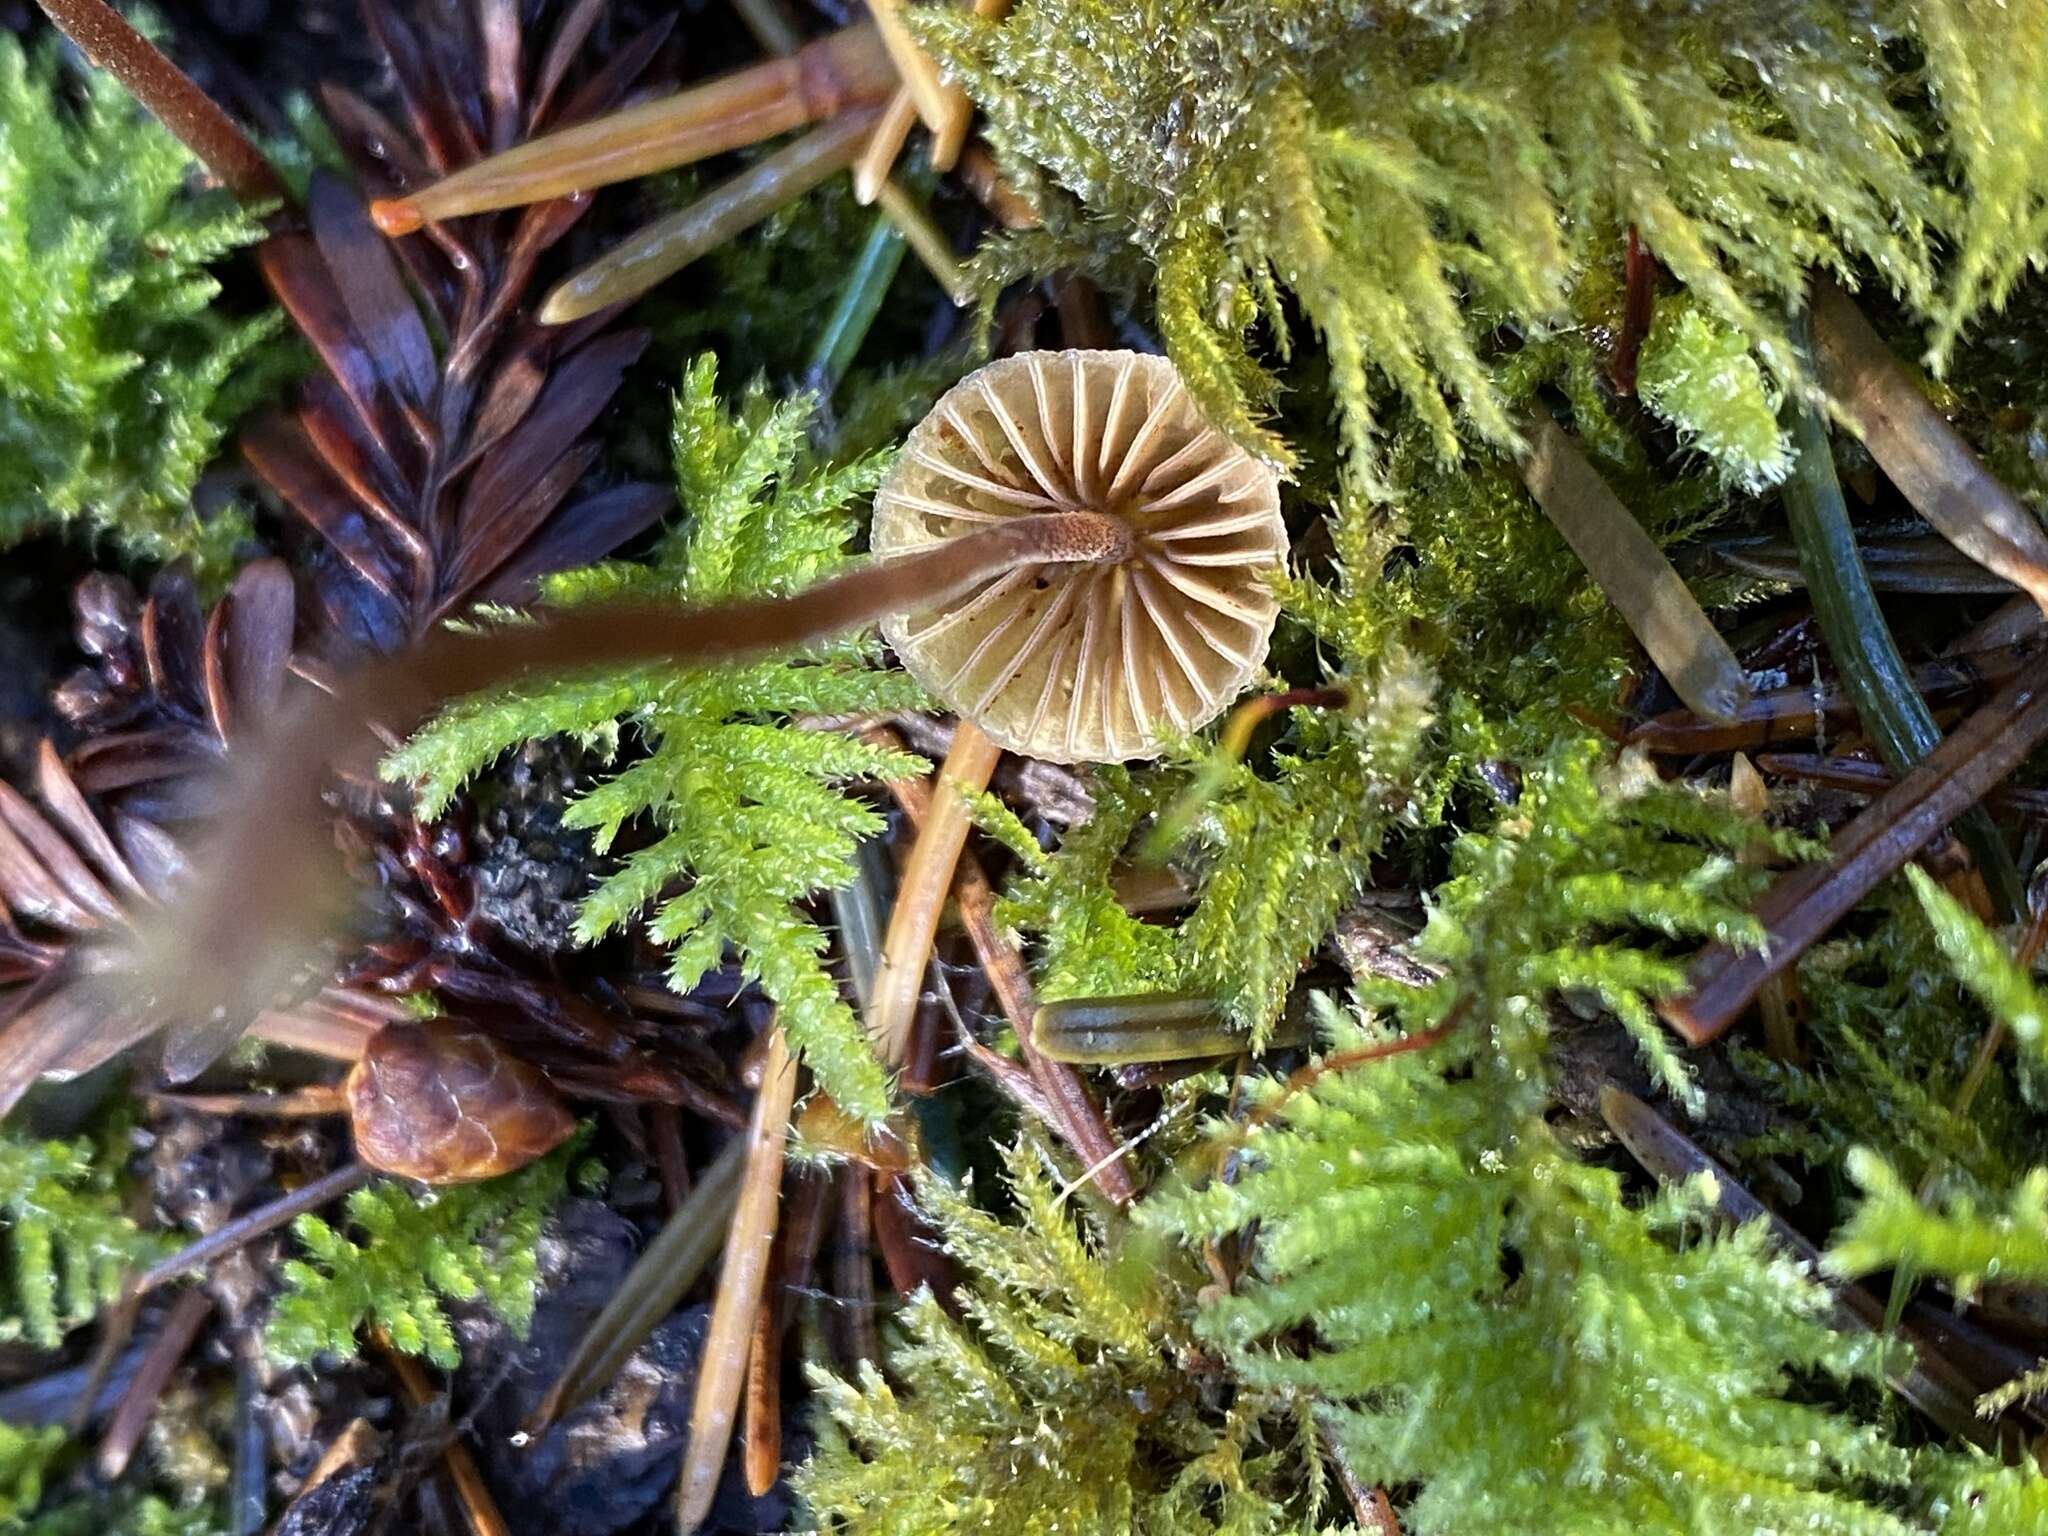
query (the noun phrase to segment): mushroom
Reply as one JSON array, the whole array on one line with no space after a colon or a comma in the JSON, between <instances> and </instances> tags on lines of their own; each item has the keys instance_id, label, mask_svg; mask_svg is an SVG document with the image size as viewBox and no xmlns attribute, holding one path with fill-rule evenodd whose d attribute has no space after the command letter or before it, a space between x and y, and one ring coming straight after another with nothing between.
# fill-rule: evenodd
<instances>
[{"instance_id":1,"label":"mushroom","mask_svg":"<svg viewBox=\"0 0 2048 1536\"><path fill-rule=\"evenodd\" d=\"M1129 552L1090 563L1026 558L991 573L961 599L939 594L882 620L882 631L907 667L940 699L1006 749L1061 763L1155 756L1168 733L1196 730L1220 713L1260 667L1279 606L1267 579L1283 565L1287 545L1274 471L1209 425L1164 357L1120 351L1032 352L994 362L952 388L914 431L876 498L871 547L888 562L1014 519L1090 511L1128 530Z\"/></svg>"},{"instance_id":2,"label":"mushroom","mask_svg":"<svg viewBox=\"0 0 2048 1536\"><path fill-rule=\"evenodd\" d=\"M652 661L703 666L773 652L879 620L909 669L999 745L1052 761L1106 761L1157 753L1168 731L1193 731L1217 715L1259 668L1279 605L1266 583L1286 551L1274 472L1207 425L1166 359L1123 352L1036 353L996 362L955 386L915 431L877 498L873 560L800 592L696 607L644 602L571 608L482 634L440 630L402 653L374 661L266 722L265 739L238 753L239 807L197 857L183 899L135 934L135 974L151 978L141 1009L172 1028L162 1063L172 1081L191 1078L239 1035L251 1014L296 980L346 896L325 851L320 793L337 742L363 753L370 719L398 729L443 700L546 670ZM0 1037L0 1113L42 1069L45 1055L13 1030Z\"/></svg>"}]
</instances>

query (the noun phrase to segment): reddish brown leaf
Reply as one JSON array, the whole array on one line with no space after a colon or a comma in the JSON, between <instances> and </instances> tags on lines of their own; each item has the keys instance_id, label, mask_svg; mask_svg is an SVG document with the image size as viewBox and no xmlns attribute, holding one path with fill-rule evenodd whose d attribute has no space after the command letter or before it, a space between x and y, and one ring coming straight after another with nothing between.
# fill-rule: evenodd
<instances>
[{"instance_id":1,"label":"reddish brown leaf","mask_svg":"<svg viewBox=\"0 0 2048 1536\"><path fill-rule=\"evenodd\" d=\"M385 394L378 367L351 326L345 307L314 241L305 235L281 234L270 237L257 248L258 265L264 279L362 420L365 429L388 457L403 424Z\"/></svg>"},{"instance_id":2,"label":"reddish brown leaf","mask_svg":"<svg viewBox=\"0 0 2048 1536\"><path fill-rule=\"evenodd\" d=\"M531 541L547 519L598 459L602 451L595 442L577 442L527 487L488 514L465 519L462 529L462 543L450 564L448 588L452 596L464 598Z\"/></svg>"},{"instance_id":3,"label":"reddish brown leaf","mask_svg":"<svg viewBox=\"0 0 2048 1536\"><path fill-rule=\"evenodd\" d=\"M461 519L465 523L484 517L522 495L598 417L617 390L624 373L645 349L649 333L635 330L601 338L556 365L546 386L515 432L486 455L471 479L462 503Z\"/></svg>"},{"instance_id":4,"label":"reddish brown leaf","mask_svg":"<svg viewBox=\"0 0 2048 1536\"><path fill-rule=\"evenodd\" d=\"M422 408L431 397L438 378L433 349L415 302L400 276L389 242L371 226L362 200L352 188L331 173L316 170L308 188L307 211L314 238L355 332L405 399Z\"/></svg>"},{"instance_id":5,"label":"reddish brown leaf","mask_svg":"<svg viewBox=\"0 0 2048 1536\"><path fill-rule=\"evenodd\" d=\"M281 560L267 558L251 562L239 572L227 599L229 614L226 636L227 673L234 708L253 723L267 719L282 697L290 658L295 622L295 594L289 570Z\"/></svg>"},{"instance_id":6,"label":"reddish brown leaf","mask_svg":"<svg viewBox=\"0 0 2048 1536\"><path fill-rule=\"evenodd\" d=\"M295 513L324 538L353 571L382 596L398 602L400 590L397 571L344 487L311 449L302 431L293 424L273 420L260 423L243 435L241 446L252 467L285 499Z\"/></svg>"},{"instance_id":7,"label":"reddish brown leaf","mask_svg":"<svg viewBox=\"0 0 2048 1536\"><path fill-rule=\"evenodd\" d=\"M659 521L673 506L673 493L665 486L638 482L605 490L562 512L483 583L475 594L479 601L510 604L528 603L537 595L539 578L552 572L573 569L606 556Z\"/></svg>"},{"instance_id":8,"label":"reddish brown leaf","mask_svg":"<svg viewBox=\"0 0 2048 1536\"><path fill-rule=\"evenodd\" d=\"M395 8L381 0L364 0L364 15L392 70L402 104L432 168L442 174L480 158L482 151L471 124L463 117L459 104L468 94L452 90L418 36Z\"/></svg>"}]
</instances>

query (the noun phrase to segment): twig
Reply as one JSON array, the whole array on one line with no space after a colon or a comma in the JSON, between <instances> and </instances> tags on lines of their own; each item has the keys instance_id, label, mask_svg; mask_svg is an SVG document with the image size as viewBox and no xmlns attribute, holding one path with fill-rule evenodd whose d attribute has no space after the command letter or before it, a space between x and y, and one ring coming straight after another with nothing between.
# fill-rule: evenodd
<instances>
[{"instance_id":1,"label":"twig","mask_svg":"<svg viewBox=\"0 0 2048 1536\"><path fill-rule=\"evenodd\" d=\"M82 50L90 62L112 75L179 140L240 203L258 205L282 201L288 195L269 163L245 133L205 92L104 0L36 0L46 16Z\"/></svg>"},{"instance_id":2,"label":"twig","mask_svg":"<svg viewBox=\"0 0 2048 1536\"><path fill-rule=\"evenodd\" d=\"M797 1064L788 1052L779 1026L772 1026L768 1054L745 1143L745 1166L728 1236L710 1321L700 1354L695 1394L675 1503L677 1530L683 1536L695 1531L710 1514L745 1382L747 1353L777 1227L784 1152L797 1079Z\"/></svg>"},{"instance_id":3,"label":"twig","mask_svg":"<svg viewBox=\"0 0 2048 1536\"><path fill-rule=\"evenodd\" d=\"M347 1114L348 1106L340 1085L313 1085L283 1092L207 1093L187 1093L159 1090L148 1090L141 1096L154 1107L225 1116L243 1115L278 1119L315 1118Z\"/></svg>"},{"instance_id":4,"label":"twig","mask_svg":"<svg viewBox=\"0 0 2048 1536\"><path fill-rule=\"evenodd\" d=\"M1347 1051L1334 1053L1299 1069L1289 1077L1280 1094L1270 1102L1257 1107L1247 1119L1247 1126L1269 1122L1296 1095L1310 1088L1325 1075L1394 1056L1432 1048L1448 1039L1461 1022L1467 1003L1461 999L1441 1023L1427 1030Z\"/></svg>"},{"instance_id":5,"label":"twig","mask_svg":"<svg viewBox=\"0 0 2048 1536\"><path fill-rule=\"evenodd\" d=\"M1617 392L1625 397L1636 394L1640 350L1654 320L1656 260L1642 240L1635 225L1631 224L1626 233L1624 252L1624 307L1622 328L1617 338L1609 374Z\"/></svg>"},{"instance_id":6,"label":"twig","mask_svg":"<svg viewBox=\"0 0 2048 1536\"><path fill-rule=\"evenodd\" d=\"M1781 877L1759 901L1755 914L1765 928L1765 948L1738 952L1721 945L1710 946L1694 960L1689 994L1660 1004L1657 1011L1690 1044L1702 1046L1726 1031L1767 980L1785 970L1873 888L2020 765L2048 733L2048 658L2035 658L1988 704L1974 713L1924 761L1834 836L1828 861L1802 867Z\"/></svg>"},{"instance_id":7,"label":"twig","mask_svg":"<svg viewBox=\"0 0 2048 1536\"><path fill-rule=\"evenodd\" d=\"M307 1212L313 1211L369 1182L376 1172L363 1162L351 1162L258 1209L229 1220L218 1229L144 1271L129 1287L129 1293L139 1298L168 1280L205 1266Z\"/></svg>"},{"instance_id":8,"label":"twig","mask_svg":"<svg viewBox=\"0 0 2048 1536\"><path fill-rule=\"evenodd\" d=\"M460 1438L450 1433L442 1448L442 1457L472 1536L511 1536L476 1461ZM422 1408L439 1395L416 1359L398 1351L381 1328L372 1330L371 1338L398 1382L403 1396L414 1409Z\"/></svg>"},{"instance_id":9,"label":"twig","mask_svg":"<svg viewBox=\"0 0 2048 1536\"><path fill-rule=\"evenodd\" d=\"M213 1308L212 1297L197 1289L181 1293L153 1340L115 1410L97 1453L96 1464L100 1475L109 1481L119 1478L125 1470L175 1370L193 1344Z\"/></svg>"},{"instance_id":10,"label":"twig","mask_svg":"<svg viewBox=\"0 0 2048 1536\"><path fill-rule=\"evenodd\" d=\"M1749 694L1743 668L1662 551L1556 422L1540 415L1524 426L1529 445L1518 463L1526 486L1681 698L1694 711L1715 718L1729 718Z\"/></svg>"}]
</instances>

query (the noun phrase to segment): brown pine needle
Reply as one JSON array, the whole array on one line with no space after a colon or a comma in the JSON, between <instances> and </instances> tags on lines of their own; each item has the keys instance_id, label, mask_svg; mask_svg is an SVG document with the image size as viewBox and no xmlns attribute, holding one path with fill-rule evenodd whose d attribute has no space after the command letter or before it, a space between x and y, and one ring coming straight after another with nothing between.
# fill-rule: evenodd
<instances>
[{"instance_id":1,"label":"brown pine needle","mask_svg":"<svg viewBox=\"0 0 2048 1536\"><path fill-rule=\"evenodd\" d=\"M1855 427L1875 460L1918 512L1962 553L2025 591L2048 613L2048 537L2033 514L1992 474L1926 396L1851 300L1834 283L1822 281L1814 293L1812 323L1815 360L1822 383L1836 406Z\"/></svg>"},{"instance_id":2,"label":"brown pine needle","mask_svg":"<svg viewBox=\"0 0 2048 1536\"><path fill-rule=\"evenodd\" d=\"M406 196L372 204L371 215L386 235L404 235L429 222L552 199L676 167L772 138L804 124L883 101L896 85L895 70L874 27L862 24L816 39L791 56L773 59L679 93L553 133L484 160Z\"/></svg>"},{"instance_id":3,"label":"brown pine needle","mask_svg":"<svg viewBox=\"0 0 2048 1536\"><path fill-rule=\"evenodd\" d=\"M965 307L974 302L974 291L955 257L950 242L936 224L922 201L892 178L886 178L877 190L876 202L903 235L910 249L918 256L939 286L956 306Z\"/></svg>"},{"instance_id":4,"label":"brown pine needle","mask_svg":"<svg viewBox=\"0 0 2048 1536\"><path fill-rule=\"evenodd\" d=\"M878 114L872 106L845 111L717 187L691 205L639 229L614 248L561 281L548 294L538 313L545 325L566 324L636 298L686 266L750 228L853 163L869 139Z\"/></svg>"},{"instance_id":5,"label":"brown pine needle","mask_svg":"<svg viewBox=\"0 0 2048 1536\"><path fill-rule=\"evenodd\" d=\"M1749 694L1743 668L1668 559L1558 423L1543 415L1525 425L1528 446L1519 465L1529 490L1689 709L1714 719L1729 719Z\"/></svg>"},{"instance_id":6,"label":"brown pine needle","mask_svg":"<svg viewBox=\"0 0 2048 1536\"><path fill-rule=\"evenodd\" d=\"M1803 866L1782 876L1760 899L1755 910L1766 931L1766 948L1738 951L1714 944L1693 962L1690 993L1657 1005L1660 1014L1690 1045L1705 1045L1731 1026L1767 981L1781 974L1879 883L2012 772L2048 735L2048 656L2030 662L1995 698L1971 715L1922 762L1834 836L1828 861Z\"/></svg>"},{"instance_id":7,"label":"brown pine needle","mask_svg":"<svg viewBox=\"0 0 2048 1536\"><path fill-rule=\"evenodd\" d=\"M953 97L958 96L964 101L964 93L943 83L935 63L912 36L904 19L904 0L868 0L868 7L884 45L900 79L911 90L918 114L935 138L947 130L954 110ZM939 165L935 157L934 168L941 171L951 167Z\"/></svg>"},{"instance_id":8,"label":"brown pine needle","mask_svg":"<svg viewBox=\"0 0 2048 1536\"><path fill-rule=\"evenodd\" d=\"M964 718L958 725L932 797L930 813L917 836L899 886L865 1023L870 1040L881 1062L893 1069L902 1065L945 898L964 849L971 822L965 794L985 791L1001 752L979 728Z\"/></svg>"},{"instance_id":9,"label":"brown pine needle","mask_svg":"<svg viewBox=\"0 0 2048 1536\"><path fill-rule=\"evenodd\" d=\"M774 1027L746 1139L746 1160L710 1320L701 1352L687 1443L675 1501L678 1536L694 1532L710 1514L745 1384L748 1355L777 1228L784 1153L798 1072L778 1025Z\"/></svg>"},{"instance_id":10,"label":"brown pine needle","mask_svg":"<svg viewBox=\"0 0 2048 1536\"><path fill-rule=\"evenodd\" d=\"M693 1286L725 1240L746 1159L746 1142L736 1138L696 1180L687 1197L641 1254L626 1277L574 1347L560 1373L521 1428L533 1437L603 1388Z\"/></svg>"},{"instance_id":11,"label":"brown pine needle","mask_svg":"<svg viewBox=\"0 0 2048 1536\"><path fill-rule=\"evenodd\" d=\"M853 170L853 187L856 200L862 207L873 204L900 157L910 131L917 121L915 101L907 85L900 85L886 105L868 142Z\"/></svg>"},{"instance_id":12,"label":"brown pine needle","mask_svg":"<svg viewBox=\"0 0 2048 1536\"><path fill-rule=\"evenodd\" d=\"M97 1453L97 1467L101 1476L109 1481L119 1478L126 1469L176 1369L191 1348L213 1308L213 1299L201 1289L183 1292L148 1346L140 1365L119 1402Z\"/></svg>"}]
</instances>

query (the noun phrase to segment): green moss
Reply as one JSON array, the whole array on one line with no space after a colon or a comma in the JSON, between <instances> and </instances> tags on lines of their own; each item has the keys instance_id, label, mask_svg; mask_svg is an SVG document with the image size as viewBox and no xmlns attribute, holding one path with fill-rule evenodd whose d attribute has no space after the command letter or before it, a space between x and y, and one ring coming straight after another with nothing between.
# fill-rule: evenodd
<instances>
[{"instance_id":1,"label":"green moss","mask_svg":"<svg viewBox=\"0 0 2048 1536\"><path fill-rule=\"evenodd\" d=\"M278 341L283 317L271 307L241 319L219 305L218 263L263 235L261 225L223 192L194 191L195 167L186 151L102 72L75 76L59 68L53 47L30 54L10 35L0 37L0 317L0 547L51 527L75 525L131 557L159 561L188 556L206 576L220 575L249 528L246 515L230 507L208 517L193 506L194 489L240 415L274 393L297 364L295 349Z\"/></svg>"},{"instance_id":2,"label":"green moss","mask_svg":"<svg viewBox=\"0 0 2048 1536\"><path fill-rule=\"evenodd\" d=\"M271 1356L283 1363L310 1363L320 1356L353 1357L363 1329L377 1328L404 1354L421 1354L447 1370L460 1363L460 1351L443 1302L480 1300L523 1337L536 1305L537 1246L545 1221L562 1196L583 1138L579 1137L522 1170L480 1183L427 1190L390 1180L355 1191L348 1199L346 1221L336 1226L314 1215L300 1216L292 1228L305 1254L283 1265L284 1288L275 1302L266 1338Z\"/></svg>"},{"instance_id":3,"label":"green moss","mask_svg":"<svg viewBox=\"0 0 2048 1536\"><path fill-rule=\"evenodd\" d=\"M788 728L790 716L880 712L916 706L922 696L905 674L876 670L880 644L870 635L844 638L786 657L710 671L641 666L465 701L451 708L388 762L389 772L417 780L429 815L509 746L562 732L610 750L629 734L644 751L568 808L565 824L593 829L603 851L636 819L658 834L626 857L583 900L577 933L588 942L653 912L648 931L671 949L670 984L686 993L730 951L781 1007L781 1025L823 1086L849 1111L874 1119L887 1112L887 1086L857 1021L822 962L827 937L795 904L851 880L857 843L884 830L878 813L843 790L851 781L921 772L922 761L829 732ZM889 460L876 454L827 468L810 462L805 442L814 402L802 394L774 404L757 385L729 412L717 397L715 362L708 354L691 366L676 402L672 443L684 522L668 532L648 565L607 564L555 581L548 592L558 602L625 596L682 602L799 589L841 564L856 526L849 506L873 492Z\"/></svg>"}]
</instances>

